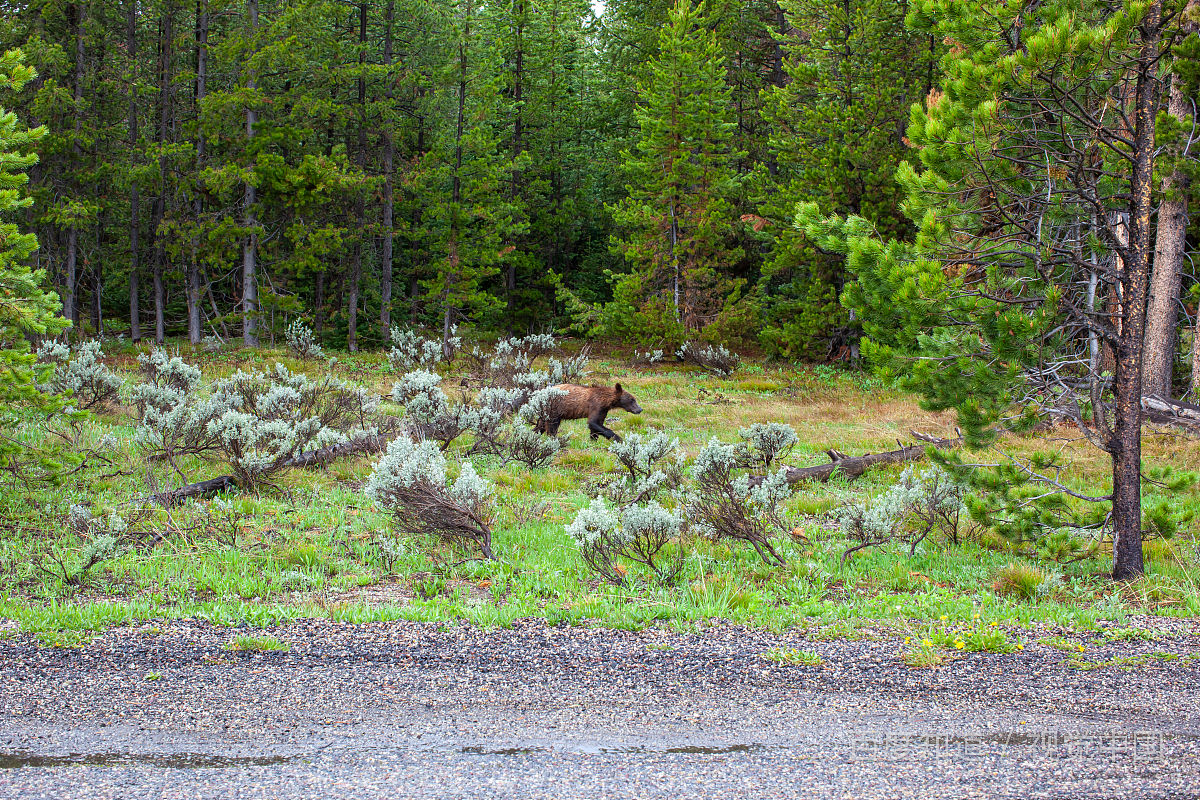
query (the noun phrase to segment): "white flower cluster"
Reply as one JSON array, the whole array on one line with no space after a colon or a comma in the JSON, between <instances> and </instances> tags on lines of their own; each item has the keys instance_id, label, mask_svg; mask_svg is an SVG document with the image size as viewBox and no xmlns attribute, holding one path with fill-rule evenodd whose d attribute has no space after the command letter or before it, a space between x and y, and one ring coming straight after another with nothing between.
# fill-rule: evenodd
<instances>
[{"instance_id":1,"label":"white flower cluster","mask_svg":"<svg viewBox=\"0 0 1200 800\"><path fill-rule=\"evenodd\" d=\"M104 406L117 399L122 384L120 378L101 360L104 356L100 340L91 340L81 343L73 353L68 346L60 342L50 341L42 342L37 351L37 357L42 363L54 365L54 371L48 384L38 386L41 391L59 394L70 392L79 408L87 409Z\"/></svg>"},{"instance_id":2,"label":"white flower cluster","mask_svg":"<svg viewBox=\"0 0 1200 800\"><path fill-rule=\"evenodd\" d=\"M393 368L403 373L414 369L432 366L443 359L444 351L441 343L421 336L413 331L393 326L390 332L392 347L389 353L389 360ZM457 326L453 326L447 344L451 354L451 360L461 347L461 337L456 335Z\"/></svg>"},{"instance_id":3,"label":"white flower cluster","mask_svg":"<svg viewBox=\"0 0 1200 800\"><path fill-rule=\"evenodd\" d=\"M313 331L301 318L296 318L285 328L285 341L290 352L298 358L323 358L325 354L322 348L317 342Z\"/></svg>"}]
</instances>

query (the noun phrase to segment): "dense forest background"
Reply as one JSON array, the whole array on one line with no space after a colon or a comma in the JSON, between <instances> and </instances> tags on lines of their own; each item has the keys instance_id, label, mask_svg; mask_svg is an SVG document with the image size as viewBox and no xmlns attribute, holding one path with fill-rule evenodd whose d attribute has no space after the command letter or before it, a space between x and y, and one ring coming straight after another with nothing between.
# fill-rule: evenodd
<instances>
[{"instance_id":1,"label":"dense forest background","mask_svg":"<svg viewBox=\"0 0 1200 800\"><path fill-rule=\"evenodd\" d=\"M76 330L149 338L214 336L276 341L292 318L304 316L325 345L353 350L380 346L392 324L438 327L464 321L484 331L525 332L567 327L668 346L695 335L734 344L760 343L773 356L819 359L848 358L855 334L837 299L846 279L842 258L818 252L792 226L797 201L818 201L827 212L861 214L890 234L907 233L893 172L904 154L909 107L936 86L940 42L905 28L906 3L895 0L717 0L671 17L672 2L613 0L597 13L586 0L374 0L358 3L327 0L134 0L4 3L0 51L19 46L38 77L24 92L1 98L26 123L48 127L29 184L35 200L25 227L39 236L38 266L48 269Z\"/></svg>"}]
</instances>

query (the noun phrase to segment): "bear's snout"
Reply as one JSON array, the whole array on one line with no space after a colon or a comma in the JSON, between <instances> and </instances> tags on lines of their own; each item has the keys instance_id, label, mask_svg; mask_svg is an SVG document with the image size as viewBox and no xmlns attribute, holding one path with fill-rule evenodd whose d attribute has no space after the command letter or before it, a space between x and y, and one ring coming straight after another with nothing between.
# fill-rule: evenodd
<instances>
[{"instance_id":1,"label":"bear's snout","mask_svg":"<svg viewBox=\"0 0 1200 800\"><path fill-rule=\"evenodd\" d=\"M635 401L629 411L634 414L638 414L642 413L642 409L640 405Z\"/></svg>"}]
</instances>

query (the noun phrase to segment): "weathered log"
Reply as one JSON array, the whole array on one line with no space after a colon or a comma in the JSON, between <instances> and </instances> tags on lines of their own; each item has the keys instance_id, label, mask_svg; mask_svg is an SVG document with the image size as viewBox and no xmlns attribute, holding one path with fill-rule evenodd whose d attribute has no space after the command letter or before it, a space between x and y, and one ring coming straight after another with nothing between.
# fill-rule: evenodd
<instances>
[{"instance_id":1,"label":"weathered log","mask_svg":"<svg viewBox=\"0 0 1200 800\"><path fill-rule=\"evenodd\" d=\"M383 452L396 433L359 436L338 444L298 454L282 463L282 468L301 468L326 465L335 459L351 455ZM240 484L235 475L223 475L216 478L186 485L175 489L157 493L150 496L149 500L167 506L176 505L188 499L214 495L227 490L239 488Z\"/></svg>"},{"instance_id":2,"label":"weathered log","mask_svg":"<svg viewBox=\"0 0 1200 800\"><path fill-rule=\"evenodd\" d=\"M216 478L186 485L175 489L157 493L148 499L168 507L179 504L188 499L214 495L223 491L238 488L238 483L234 475L223 475Z\"/></svg>"},{"instance_id":3,"label":"weathered log","mask_svg":"<svg viewBox=\"0 0 1200 800\"><path fill-rule=\"evenodd\" d=\"M1144 421L1159 424L1173 425L1193 433L1200 433L1200 406L1180 400L1150 396L1142 396L1141 401Z\"/></svg>"},{"instance_id":4,"label":"weathered log","mask_svg":"<svg viewBox=\"0 0 1200 800\"><path fill-rule=\"evenodd\" d=\"M833 449L826 451L831 461L827 464L803 468L787 467L786 477L789 484L794 484L805 481L827 482L836 474L844 476L849 480L853 480L860 476L870 467L885 464L894 464L922 460L925 456L929 445L940 449L958 447L963 441L961 436L951 439L940 439L911 431L912 436L923 443L901 447L897 450L859 456L850 456ZM751 485L758 485L762 480L762 476L756 476L751 479Z\"/></svg>"}]
</instances>

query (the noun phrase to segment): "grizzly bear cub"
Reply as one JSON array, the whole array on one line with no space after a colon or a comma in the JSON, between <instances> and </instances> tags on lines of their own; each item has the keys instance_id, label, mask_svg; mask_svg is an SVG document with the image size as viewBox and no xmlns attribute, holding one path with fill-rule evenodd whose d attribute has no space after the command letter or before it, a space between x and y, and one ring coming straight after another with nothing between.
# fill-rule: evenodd
<instances>
[{"instance_id":1,"label":"grizzly bear cub","mask_svg":"<svg viewBox=\"0 0 1200 800\"><path fill-rule=\"evenodd\" d=\"M560 384L552 388L563 390L566 394L555 397L551 403L549 417L536 425L538 432L554 435L558 432L560 421L587 418L591 437L604 436L610 440L621 441L621 437L603 424L609 411L619 409L635 414L640 414L642 409L633 396L618 383L614 387L584 386L569 384Z\"/></svg>"}]
</instances>

